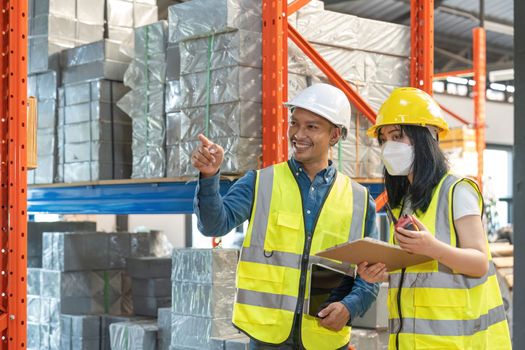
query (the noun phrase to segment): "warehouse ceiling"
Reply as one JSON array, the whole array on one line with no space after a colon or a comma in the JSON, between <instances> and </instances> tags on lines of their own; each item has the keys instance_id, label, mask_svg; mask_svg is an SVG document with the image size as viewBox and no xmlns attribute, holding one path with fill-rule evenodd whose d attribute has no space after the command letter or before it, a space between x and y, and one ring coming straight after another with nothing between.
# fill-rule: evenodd
<instances>
[{"instance_id":1,"label":"warehouse ceiling","mask_svg":"<svg viewBox=\"0 0 525 350\"><path fill-rule=\"evenodd\" d=\"M472 67L472 29L479 26L479 0L434 0L435 14L435 71L440 72L470 68ZM513 25L514 9L513 0L486 0L485 5L485 28L487 32L487 63L488 71L492 71L513 68ZM387 21L401 24L410 25L410 0L325 0L325 9L372 19Z\"/></svg>"}]
</instances>

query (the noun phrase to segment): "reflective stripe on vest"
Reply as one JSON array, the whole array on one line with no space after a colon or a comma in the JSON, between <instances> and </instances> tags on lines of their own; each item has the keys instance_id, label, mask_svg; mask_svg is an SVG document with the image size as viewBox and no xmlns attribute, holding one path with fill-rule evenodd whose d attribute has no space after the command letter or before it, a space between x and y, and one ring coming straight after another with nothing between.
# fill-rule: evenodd
<instances>
[{"instance_id":1,"label":"reflective stripe on vest","mask_svg":"<svg viewBox=\"0 0 525 350\"><path fill-rule=\"evenodd\" d=\"M477 319L459 320L439 320L427 319L403 318L403 322L402 333L411 333L431 335L450 336L471 336L480 331L488 329L492 325L506 320L506 315L504 306L500 305L488 311L488 314L480 315ZM394 329L399 329L399 319L390 319L389 324L390 334L398 333Z\"/></svg>"},{"instance_id":2,"label":"reflective stripe on vest","mask_svg":"<svg viewBox=\"0 0 525 350\"><path fill-rule=\"evenodd\" d=\"M510 349L510 338L502 300L496 276L496 271L489 253L489 270L483 277L476 278L456 273L436 260L407 268L403 280L401 296L402 330L398 313L397 296L401 280L400 270L392 272L389 279L390 284L388 301L389 309L390 340L389 349L395 349L395 336L399 332L399 349L424 347L449 348ZM439 240L453 246L458 246L453 219L452 199L454 187L461 181L465 181L475 188L479 195L481 208L481 195L475 183L470 180L447 174L438 185L428 209L425 213L418 212L414 214ZM398 216L401 210L397 208L393 213ZM391 242L394 233L391 225ZM497 341L489 339L498 339L496 344L490 343Z\"/></svg>"},{"instance_id":3,"label":"reflective stripe on vest","mask_svg":"<svg viewBox=\"0 0 525 350\"><path fill-rule=\"evenodd\" d=\"M299 286L310 277L301 273L306 237L301 196L296 180L287 163L282 163L257 171L254 204L237 271L237 289L233 320L234 324L251 337L265 343L281 344L290 336L294 318L299 302ZM361 238L364 232L364 226L368 201L367 190L342 174L338 173L323 205L312 237L310 257L306 256L306 263L319 260L313 254L334 245ZM315 349L317 340L322 332L326 349L335 349L346 344L349 339L349 327L345 327L341 332L333 332L327 329L319 329L317 320L304 320L308 315L303 315L302 325L315 323L315 327L310 326L308 333L302 332L303 345L308 349ZM354 269L350 265L324 259L323 263L352 274ZM318 333L310 332L310 328L317 328Z\"/></svg>"}]
</instances>

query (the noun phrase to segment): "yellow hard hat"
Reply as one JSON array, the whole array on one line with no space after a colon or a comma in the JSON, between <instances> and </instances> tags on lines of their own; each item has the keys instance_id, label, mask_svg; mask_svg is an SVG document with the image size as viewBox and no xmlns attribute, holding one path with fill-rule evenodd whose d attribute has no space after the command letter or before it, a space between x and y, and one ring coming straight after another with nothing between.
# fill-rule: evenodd
<instances>
[{"instance_id":1,"label":"yellow hard hat","mask_svg":"<svg viewBox=\"0 0 525 350\"><path fill-rule=\"evenodd\" d=\"M411 87L395 88L390 95L381 106L377 115L376 124L367 130L367 135L371 137L377 137L378 129L386 125L394 125L403 124L407 125L432 126L436 127L439 131L439 135L443 136L448 132L449 128L447 123L444 119L442 110L434 99L427 93L419 89Z\"/></svg>"}]
</instances>

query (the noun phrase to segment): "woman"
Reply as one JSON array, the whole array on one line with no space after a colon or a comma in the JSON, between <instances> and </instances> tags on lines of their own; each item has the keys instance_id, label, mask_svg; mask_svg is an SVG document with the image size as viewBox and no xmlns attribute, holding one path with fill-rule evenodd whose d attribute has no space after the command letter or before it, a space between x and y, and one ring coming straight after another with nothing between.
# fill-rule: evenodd
<instances>
[{"instance_id":1,"label":"woman","mask_svg":"<svg viewBox=\"0 0 525 350\"><path fill-rule=\"evenodd\" d=\"M449 174L446 158L438 146L438 136L448 130L448 126L437 103L426 93L415 88L399 88L394 90L381 107L375 125L368 130L368 135L378 139L385 168L384 177L389 203L396 217L405 214L412 215L419 230L395 229L391 226L390 243L398 245L406 251L431 257L432 261L400 270L387 272L384 264L369 265L365 262L358 265L358 272L363 279L369 282L389 281L388 303L390 324L389 349L511 349L510 337L503 304L481 219L482 197L478 186L471 180Z\"/></svg>"}]
</instances>

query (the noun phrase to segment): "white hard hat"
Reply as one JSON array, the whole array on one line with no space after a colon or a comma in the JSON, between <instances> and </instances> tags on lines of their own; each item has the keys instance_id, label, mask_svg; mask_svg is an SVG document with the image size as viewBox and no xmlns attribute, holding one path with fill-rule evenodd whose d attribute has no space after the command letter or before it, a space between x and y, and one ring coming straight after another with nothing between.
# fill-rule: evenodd
<instances>
[{"instance_id":1,"label":"white hard hat","mask_svg":"<svg viewBox=\"0 0 525 350\"><path fill-rule=\"evenodd\" d=\"M351 113L351 107L347 97L342 90L332 85L323 83L317 83L303 90L291 100L285 103L286 108L292 108L299 107L310 111L324 118L337 126L344 128L348 131L350 129Z\"/></svg>"}]
</instances>

